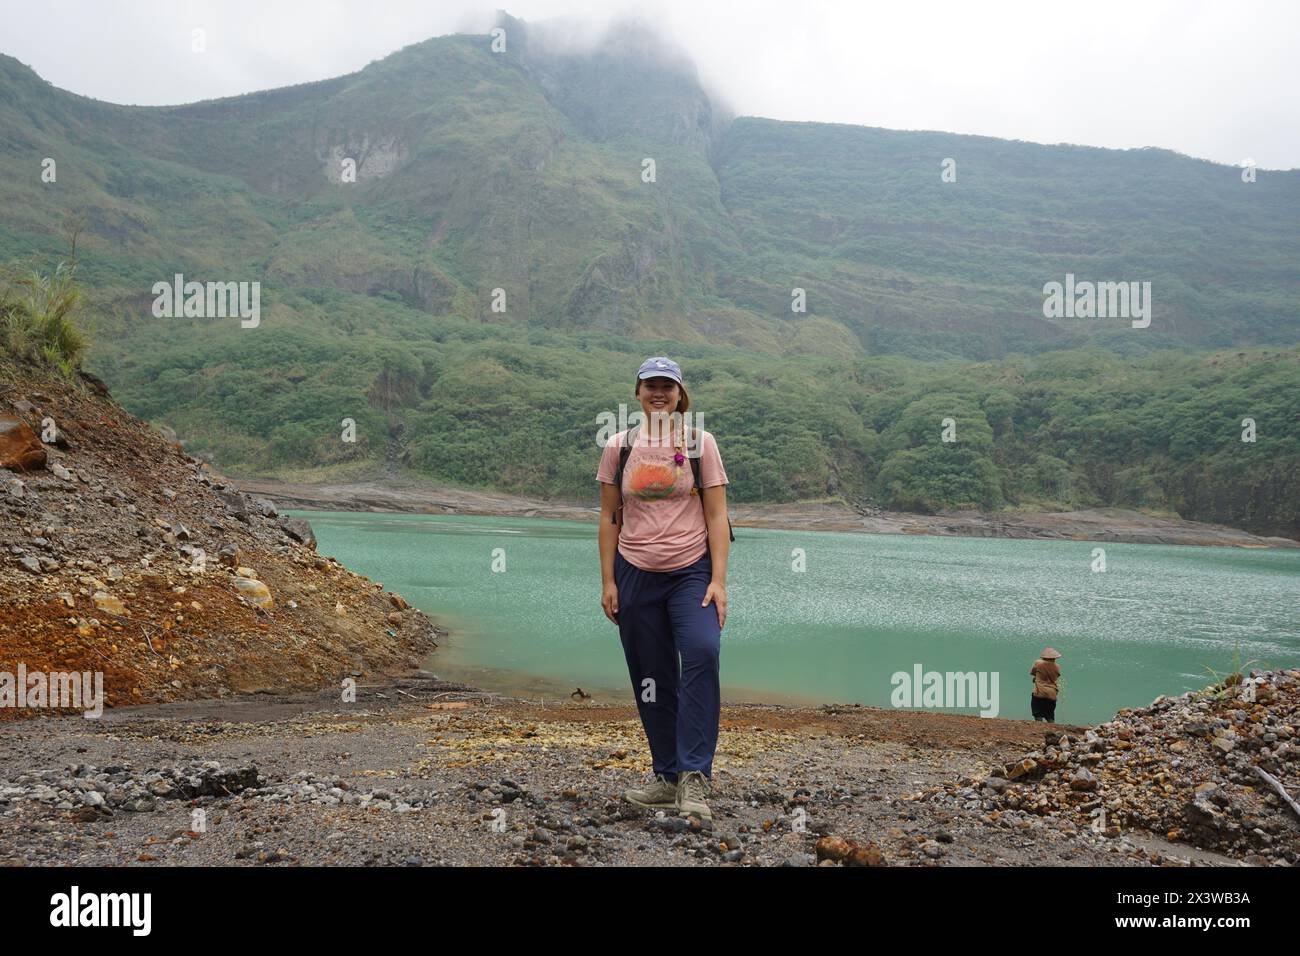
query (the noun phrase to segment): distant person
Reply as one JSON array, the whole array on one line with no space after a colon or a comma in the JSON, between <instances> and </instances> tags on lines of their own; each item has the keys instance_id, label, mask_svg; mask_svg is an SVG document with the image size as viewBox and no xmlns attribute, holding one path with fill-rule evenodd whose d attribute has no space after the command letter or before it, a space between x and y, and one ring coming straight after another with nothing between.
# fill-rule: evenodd
<instances>
[{"instance_id":1,"label":"distant person","mask_svg":"<svg viewBox=\"0 0 1300 956\"><path fill-rule=\"evenodd\" d=\"M625 790L624 799L643 807L675 809L680 816L712 817L704 798L709 789L720 720L720 639L727 612L726 575L730 536L725 487L728 481L713 435L700 427L697 445L688 445L684 422L671 412L686 413L690 403L678 364L664 357L652 357L641 364L634 389L645 421L613 436L604 448L596 477L602 484L599 544L603 611L618 627L639 713L649 744L655 781L648 788ZM620 476L620 458L628 430L636 433ZM689 451L698 455L701 489L697 489Z\"/></svg>"},{"instance_id":2,"label":"distant person","mask_svg":"<svg viewBox=\"0 0 1300 956\"><path fill-rule=\"evenodd\" d=\"M1058 693L1058 680L1061 674L1060 666L1055 662L1063 656L1053 648L1047 647L1041 654L1039 659L1031 666L1030 673L1034 681L1034 687L1031 696L1031 709L1034 720L1044 720L1055 723L1055 710Z\"/></svg>"}]
</instances>

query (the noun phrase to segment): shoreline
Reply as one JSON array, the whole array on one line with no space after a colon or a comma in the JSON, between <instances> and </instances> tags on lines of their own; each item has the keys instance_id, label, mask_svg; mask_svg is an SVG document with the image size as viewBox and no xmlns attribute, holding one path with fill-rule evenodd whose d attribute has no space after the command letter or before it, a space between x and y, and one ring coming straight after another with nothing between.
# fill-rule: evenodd
<instances>
[{"instance_id":1,"label":"shoreline","mask_svg":"<svg viewBox=\"0 0 1300 956\"><path fill-rule=\"evenodd\" d=\"M881 511L863 515L845 503L817 502L779 504L733 504L728 507L734 528L899 534L951 537L969 537L1257 548L1300 548L1300 541L1278 536L1263 536L1221 525L1152 516L1128 509L1108 508L1063 512L995 512L962 511L933 515ZM525 517L591 522L598 520L598 508L569 502L539 500L495 492L483 492L439 486L409 478L314 484L226 476L238 490L270 499L279 507L311 511L477 515L497 517Z\"/></svg>"},{"instance_id":2,"label":"shoreline","mask_svg":"<svg viewBox=\"0 0 1300 956\"><path fill-rule=\"evenodd\" d=\"M424 671L435 671L450 681L473 686L475 690L523 702L541 701L566 703L573 700L586 706L624 707L633 694L631 686L623 687L589 684L581 686L530 672L505 668L447 662L444 656L447 647L445 641L427 657L424 663ZM807 710L828 707L873 707L877 705L837 702L818 696L783 693L741 685L724 684L722 690L722 706L757 706ZM455 635L454 628L443 627L447 636ZM587 697L580 699L573 696L580 689ZM939 711L945 713L963 715L955 711Z\"/></svg>"}]
</instances>

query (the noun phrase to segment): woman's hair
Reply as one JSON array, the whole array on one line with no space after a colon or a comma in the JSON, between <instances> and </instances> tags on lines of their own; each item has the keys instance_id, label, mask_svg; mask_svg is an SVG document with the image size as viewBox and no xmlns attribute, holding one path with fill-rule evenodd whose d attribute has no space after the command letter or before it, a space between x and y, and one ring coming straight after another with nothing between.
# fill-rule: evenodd
<instances>
[{"instance_id":1,"label":"woman's hair","mask_svg":"<svg viewBox=\"0 0 1300 956\"><path fill-rule=\"evenodd\" d=\"M690 402L689 396L684 385L679 383L674 383L678 387L680 394L676 409L679 414L685 414L689 408ZM638 379L633 393L639 395L639 390L643 380Z\"/></svg>"}]
</instances>

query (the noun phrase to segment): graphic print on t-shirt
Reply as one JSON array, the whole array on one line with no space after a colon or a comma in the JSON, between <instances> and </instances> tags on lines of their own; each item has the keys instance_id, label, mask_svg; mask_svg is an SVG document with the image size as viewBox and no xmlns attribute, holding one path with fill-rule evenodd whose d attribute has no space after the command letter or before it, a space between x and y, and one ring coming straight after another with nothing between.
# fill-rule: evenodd
<instances>
[{"instance_id":1,"label":"graphic print on t-shirt","mask_svg":"<svg viewBox=\"0 0 1300 956\"><path fill-rule=\"evenodd\" d=\"M672 495L677 485L677 469L667 461L642 458L635 464L630 467L628 475L628 493L642 500L650 501L663 499Z\"/></svg>"},{"instance_id":2,"label":"graphic print on t-shirt","mask_svg":"<svg viewBox=\"0 0 1300 956\"><path fill-rule=\"evenodd\" d=\"M618 535L618 551L628 563L646 571L667 572L689 566L708 552L708 529L704 511L694 486L693 469L688 460L679 465L673 460L678 448L671 442L648 444L644 435L637 435L635 447L630 450L622 476L622 502L624 507ZM702 430L700 442L702 488L727 484L727 476L713 436ZM627 447L623 431L606 441L595 477L600 482L611 484L615 482L621 450ZM684 457L691 458L691 448L688 444Z\"/></svg>"}]
</instances>

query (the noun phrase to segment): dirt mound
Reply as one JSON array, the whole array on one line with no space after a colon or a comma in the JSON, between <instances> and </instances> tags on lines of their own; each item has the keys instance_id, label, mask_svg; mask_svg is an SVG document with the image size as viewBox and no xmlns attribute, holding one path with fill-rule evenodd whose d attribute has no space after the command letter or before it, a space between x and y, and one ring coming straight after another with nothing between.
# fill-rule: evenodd
<instances>
[{"instance_id":1,"label":"dirt mound","mask_svg":"<svg viewBox=\"0 0 1300 956\"><path fill-rule=\"evenodd\" d=\"M995 807L986 819L997 826L1024 814L1067 819L1109 835L1137 828L1168 839L1264 864L1300 862L1300 817L1277 788L1293 797L1300 793L1300 670L1278 670L1231 676L1223 683L1175 697L1161 697L1145 708L1120 710L1114 719L1080 735L1055 731L1045 734L1045 746L989 773L921 793L918 798Z\"/></svg>"},{"instance_id":2,"label":"dirt mound","mask_svg":"<svg viewBox=\"0 0 1300 956\"><path fill-rule=\"evenodd\" d=\"M419 665L440 632L420 610L318 553L309 524L278 515L273 503L239 493L230 482L121 408L95 379L65 383L0 358L0 580L0 720L33 713L56 702L41 686L50 672L102 672L105 705L223 696L231 693L314 689L374 673L404 673ZM26 697L15 694L20 665L29 678Z\"/></svg>"}]
</instances>

